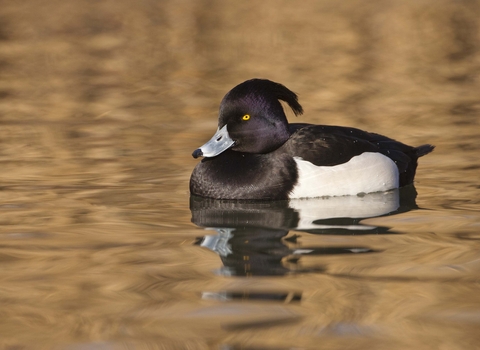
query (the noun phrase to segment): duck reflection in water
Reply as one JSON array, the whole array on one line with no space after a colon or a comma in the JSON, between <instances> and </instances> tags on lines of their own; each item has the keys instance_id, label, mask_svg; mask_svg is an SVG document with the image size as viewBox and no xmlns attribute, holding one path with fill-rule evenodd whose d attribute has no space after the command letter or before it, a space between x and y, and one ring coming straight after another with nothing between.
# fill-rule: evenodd
<instances>
[{"instance_id":1,"label":"duck reflection in water","mask_svg":"<svg viewBox=\"0 0 480 350\"><path fill-rule=\"evenodd\" d=\"M194 196L190 197L190 207L192 214L192 222L198 226L217 232L199 238L196 243L217 253L221 257L224 267L219 272L226 275L249 276L284 275L290 273L323 272L323 267L303 269L296 268L297 263L303 256L345 254L362 254L379 252L364 246L346 246L330 247L314 246L290 248L289 244L299 246L297 241L299 236L295 234L288 236L290 230L313 234L344 235L393 234L389 227L364 225L360 222L364 219L397 214L409 211L417 208L415 201L416 189L412 185L386 192L373 193L360 196L349 196L283 201L252 201L218 200Z\"/></svg>"}]
</instances>

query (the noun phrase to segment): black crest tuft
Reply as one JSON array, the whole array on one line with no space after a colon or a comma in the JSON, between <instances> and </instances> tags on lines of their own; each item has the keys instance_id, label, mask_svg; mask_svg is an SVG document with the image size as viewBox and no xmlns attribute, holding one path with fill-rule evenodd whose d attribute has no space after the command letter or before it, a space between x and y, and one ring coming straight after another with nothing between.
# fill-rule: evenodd
<instances>
[{"instance_id":1,"label":"black crest tuft","mask_svg":"<svg viewBox=\"0 0 480 350\"><path fill-rule=\"evenodd\" d=\"M299 104L297 94L287 88L283 85L266 79L250 79L238 85L229 92L228 97L231 98L236 98L251 94L257 94L260 96L268 96L277 100L281 100L287 103L293 111L296 116L303 114L303 107Z\"/></svg>"}]
</instances>

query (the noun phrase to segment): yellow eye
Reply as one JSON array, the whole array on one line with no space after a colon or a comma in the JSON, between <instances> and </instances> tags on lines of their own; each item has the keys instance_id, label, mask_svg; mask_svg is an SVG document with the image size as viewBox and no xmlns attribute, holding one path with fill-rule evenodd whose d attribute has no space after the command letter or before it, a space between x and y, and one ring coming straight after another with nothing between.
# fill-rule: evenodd
<instances>
[{"instance_id":1,"label":"yellow eye","mask_svg":"<svg viewBox=\"0 0 480 350\"><path fill-rule=\"evenodd\" d=\"M242 119L242 120L246 121L250 119L250 115L247 114L243 116Z\"/></svg>"}]
</instances>

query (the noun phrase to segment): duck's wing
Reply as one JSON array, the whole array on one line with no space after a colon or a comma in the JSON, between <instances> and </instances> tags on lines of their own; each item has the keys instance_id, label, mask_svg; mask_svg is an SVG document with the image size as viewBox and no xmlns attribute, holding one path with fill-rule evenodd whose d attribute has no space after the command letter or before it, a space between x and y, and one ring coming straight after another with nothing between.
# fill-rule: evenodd
<instances>
[{"instance_id":1,"label":"duck's wing","mask_svg":"<svg viewBox=\"0 0 480 350\"><path fill-rule=\"evenodd\" d=\"M333 166L347 162L353 157L361 154L365 152L378 152L388 157L393 160L399 169L401 186L405 185L412 182L417 164L417 158L429 153L433 150L433 146L429 145L424 145L417 147L412 147L382 135L366 132L359 129L346 127L300 124L291 124L290 128L292 132L291 137L283 147L288 154L299 157L312 163L318 166Z\"/></svg>"},{"instance_id":2,"label":"duck's wing","mask_svg":"<svg viewBox=\"0 0 480 350\"><path fill-rule=\"evenodd\" d=\"M397 165L400 172L405 171L412 160L418 158L415 148L381 135L373 133L369 133L358 129L345 127L333 126L311 125L299 124L299 126L285 145L288 153L294 156L300 157L318 166L332 166L347 162L353 157L361 154L365 152L379 152L385 155L394 161Z\"/></svg>"},{"instance_id":3,"label":"duck's wing","mask_svg":"<svg viewBox=\"0 0 480 350\"><path fill-rule=\"evenodd\" d=\"M379 152L379 148L375 144L356 135L349 135L348 128L300 124L298 129L292 134L290 138L283 146L285 152L293 156L301 158L318 166L333 166L347 162L353 157L361 154L365 152Z\"/></svg>"}]
</instances>

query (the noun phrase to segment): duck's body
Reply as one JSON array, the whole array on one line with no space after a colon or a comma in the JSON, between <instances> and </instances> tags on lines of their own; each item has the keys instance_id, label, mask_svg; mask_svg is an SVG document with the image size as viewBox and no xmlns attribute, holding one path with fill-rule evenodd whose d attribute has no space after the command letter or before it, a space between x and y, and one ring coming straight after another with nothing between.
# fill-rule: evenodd
<instances>
[{"instance_id":1,"label":"duck's body","mask_svg":"<svg viewBox=\"0 0 480 350\"><path fill-rule=\"evenodd\" d=\"M206 157L195 167L190 180L190 190L193 195L221 199L252 199L275 200L327 196L350 195L388 190L413 183L418 158L432 151L434 146L427 145L412 147L383 136L347 127L300 124L288 124L283 109L278 100L286 101L297 115L303 112L295 94L282 85L267 80L253 79L238 85L225 96L220 107L219 128L210 141L193 153L194 158L202 155Z\"/></svg>"}]
</instances>

